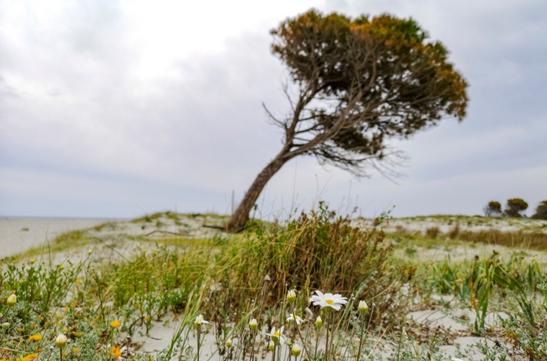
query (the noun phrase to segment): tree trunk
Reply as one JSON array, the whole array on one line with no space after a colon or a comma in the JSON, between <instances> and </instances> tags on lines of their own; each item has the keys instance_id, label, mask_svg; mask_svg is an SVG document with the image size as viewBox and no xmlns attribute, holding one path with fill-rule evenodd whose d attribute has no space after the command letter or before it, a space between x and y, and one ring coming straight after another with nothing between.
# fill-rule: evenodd
<instances>
[{"instance_id":1,"label":"tree trunk","mask_svg":"<svg viewBox=\"0 0 547 361\"><path fill-rule=\"evenodd\" d=\"M242 230L249 219L251 211L261 193L268 182L273 176L289 159L285 157L285 154L281 151L273 160L267 164L257 176L246 193L244 197L231 217L226 227L227 230L231 232L238 232Z\"/></svg>"}]
</instances>

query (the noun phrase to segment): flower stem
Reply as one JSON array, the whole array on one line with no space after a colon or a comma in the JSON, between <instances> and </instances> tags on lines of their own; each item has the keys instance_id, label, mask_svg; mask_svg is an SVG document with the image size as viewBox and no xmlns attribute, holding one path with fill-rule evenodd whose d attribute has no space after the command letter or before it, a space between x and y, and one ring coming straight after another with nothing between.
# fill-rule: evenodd
<instances>
[{"instance_id":1,"label":"flower stem","mask_svg":"<svg viewBox=\"0 0 547 361\"><path fill-rule=\"evenodd\" d=\"M316 338L315 343L314 356L314 360L318 359L317 358L318 348L320 334L320 330L316 330Z\"/></svg>"},{"instance_id":2,"label":"flower stem","mask_svg":"<svg viewBox=\"0 0 547 361\"><path fill-rule=\"evenodd\" d=\"M201 341L200 337L201 339L201 333L199 329L197 332L197 361L201 360L200 359L200 351Z\"/></svg>"},{"instance_id":3,"label":"flower stem","mask_svg":"<svg viewBox=\"0 0 547 361\"><path fill-rule=\"evenodd\" d=\"M329 331L330 327L330 323L327 323L326 332L325 350L325 361L328 361L329 351L329 336L330 332Z\"/></svg>"},{"instance_id":4,"label":"flower stem","mask_svg":"<svg viewBox=\"0 0 547 361\"><path fill-rule=\"evenodd\" d=\"M356 361L359 361L361 356L362 348L364 340L365 332L365 324L366 318L364 317L362 317L361 327L361 331L358 350Z\"/></svg>"},{"instance_id":5,"label":"flower stem","mask_svg":"<svg viewBox=\"0 0 547 361\"><path fill-rule=\"evenodd\" d=\"M251 331L251 348L250 361L254 361L254 359L255 345L254 345L256 337L254 331Z\"/></svg>"}]
</instances>

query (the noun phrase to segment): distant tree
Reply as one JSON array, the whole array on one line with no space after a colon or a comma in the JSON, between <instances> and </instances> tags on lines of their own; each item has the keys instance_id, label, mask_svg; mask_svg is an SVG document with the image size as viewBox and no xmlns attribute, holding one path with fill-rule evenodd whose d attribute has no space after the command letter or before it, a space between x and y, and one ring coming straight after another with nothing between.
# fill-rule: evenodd
<instances>
[{"instance_id":1,"label":"distant tree","mask_svg":"<svg viewBox=\"0 0 547 361\"><path fill-rule=\"evenodd\" d=\"M268 117L285 132L282 150L259 172L226 226L232 232L241 230L249 218L249 213L267 183L289 160L302 155L314 156L322 163L329 163L363 177L366 166L384 170L386 160L391 159L395 153L389 151L386 143L389 138L407 138L420 130L430 128L449 115L461 119L465 116L467 103L466 81L448 60L448 51L440 41L430 41L428 35L414 19L403 19L390 15L350 17L335 13L324 15L317 11L311 10L297 17L287 19L271 32L274 38L272 50L289 69L293 86L285 86L284 91L290 103L290 111L286 116L277 117L265 107Z\"/></svg>"},{"instance_id":2,"label":"distant tree","mask_svg":"<svg viewBox=\"0 0 547 361\"><path fill-rule=\"evenodd\" d=\"M544 200L540 202L536 208L536 210L532 218L536 219L540 219L547 220L547 200Z\"/></svg>"},{"instance_id":3,"label":"distant tree","mask_svg":"<svg viewBox=\"0 0 547 361\"><path fill-rule=\"evenodd\" d=\"M496 201L491 201L484 207L484 212L486 216L498 216L502 214L502 206L500 202Z\"/></svg>"},{"instance_id":4,"label":"distant tree","mask_svg":"<svg viewBox=\"0 0 547 361\"><path fill-rule=\"evenodd\" d=\"M520 198L512 198L507 200L507 206L506 204L505 214L510 217L523 217L523 216L522 212L526 210L528 207L528 203L522 199Z\"/></svg>"}]
</instances>

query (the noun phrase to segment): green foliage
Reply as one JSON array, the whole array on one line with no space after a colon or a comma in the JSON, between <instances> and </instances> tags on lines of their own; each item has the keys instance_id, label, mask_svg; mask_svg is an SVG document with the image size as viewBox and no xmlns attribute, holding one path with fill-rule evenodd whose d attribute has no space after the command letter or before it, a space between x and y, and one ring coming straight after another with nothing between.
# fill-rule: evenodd
<instances>
[{"instance_id":1,"label":"green foliage","mask_svg":"<svg viewBox=\"0 0 547 361\"><path fill-rule=\"evenodd\" d=\"M41 264L32 264L19 267L10 264L0 275L0 299L5 299L8 295L12 293L16 294L18 298L32 305L32 308L24 307L25 304L18 303L14 306L9 308L17 318L17 324L22 325L28 325L32 322L38 322L42 324L46 322L45 316L51 308L63 306L64 302L71 287L74 283L80 268L69 267L68 269L60 265L52 268L47 267ZM5 313L0 303L0 314Z\"/></svg>"},{"instance_id":2,"label":"green foliage","mask_svg":"<svg viewBox=\"0 0 547 361\"><path fill-rule=\"evenodd\" d=\"M485 260L476 258L472 263L454 264L447 261L432 265L430 270L424 269L433 289L443 294L454 294L462 301L468 304L475 312L475 332L482 335L485 331L485 322L491 303L496 297L511 301L514 305L514 310L506 321L507 333L518 342L522 343L526 353L535 352L539 349L547 347L546 343L532 347L529 343L533 339L539 340L545 333L547 326L545 322L547 314L547 275L537 262L526 263L523 257L514 256L504 264L495 253ZM520 327L517 335L513 329L516 324Z\"/></svg>"},{"instance_id":3,"label":"green foliage","mask_svg":"<svg viewBox=\"0 0 547 361\"><path fill-rule=\"evenodd\" d=\"M320 159L345 168L354 168L370 157L381 159L385 156L385 139L395 136L407 137L419 130L435 124L447 114L462 119L465 115L467 103L467 83L448 60L448 51L440 41L431 41L426 31L412 18L405 19L385 14L373 17L363 16L354 19L337 13L325 14L312 10L293 18L289 18L272 31L275 39L271 49L288 67L293 79L299 86L301 94L293 117L306 119L301 121L304 129L299 136L310 139L317 134L323 134L306 153L315 155ZM311 102L329 98L332 102ZM293 126L299 128L296 121Z\"/></svg>"},{"instance_id":4,"label":"green foliage","mask_svg":"<svg viewBox=\"0 0 547 361\"><path fill-rule=\"evenodd\" d=\"M518 198L512 198L507 200L506 208L505 210L505 214L510 217L523 217L522 212L526 210L528 207L528 203L523 200L524 199Z\"/></svg>"},{"instance_id":5,"label":"green foliage","mask_svg":"<svg viewBox=\"0 0 547 361\"><path fill-rule=\"evenodd\" d=\"M183 309L188 295L196 286L202 284L207 274L210 263L213 259L208 250L197 249L189 254L182 254L170 252L164 249L150 253L143 253L124 263L108 265L108 272L102 272L96 286L99 293L101 287L100 282L108 284L115 307L121 307L125 305L142 305L155 303L156 307L146 310L142 308L140 314L141 319L157 317L168 311L175 311ZM157 297L157 302L148 302L152 297Z\"/></svg>"}]
</instances>

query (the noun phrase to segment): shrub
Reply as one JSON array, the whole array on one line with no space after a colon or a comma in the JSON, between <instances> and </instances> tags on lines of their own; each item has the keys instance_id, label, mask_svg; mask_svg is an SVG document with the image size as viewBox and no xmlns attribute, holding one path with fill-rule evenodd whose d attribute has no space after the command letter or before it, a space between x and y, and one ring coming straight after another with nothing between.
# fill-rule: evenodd
<instances>
[{"instance_id":1,"label":"shrub","mask_svg":"<svg viewBox=\"0 0 547 361\"><path fill-rule=\"evenodd\" d=\"M437 227L431 227L426 229L426 235L428 238L435 239L439 236L440 232L440 229Z\"/></svg>"}]
</instances>

